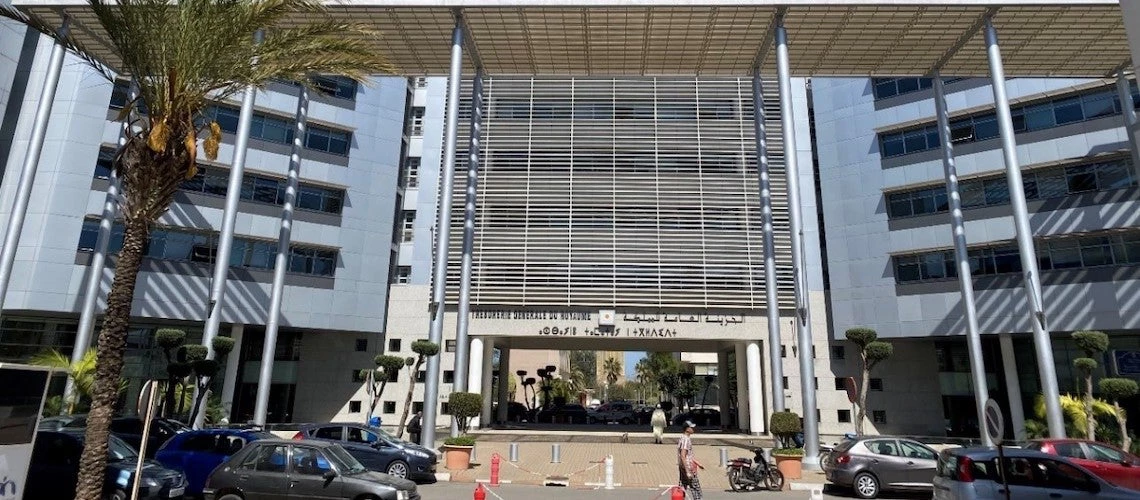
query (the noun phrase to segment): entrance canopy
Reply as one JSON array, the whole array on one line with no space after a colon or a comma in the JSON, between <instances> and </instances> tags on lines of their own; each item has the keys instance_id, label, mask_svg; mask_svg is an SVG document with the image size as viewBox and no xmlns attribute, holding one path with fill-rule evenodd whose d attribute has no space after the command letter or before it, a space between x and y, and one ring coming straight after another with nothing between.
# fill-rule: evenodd
<instances>
[{"instance_id":1,"label":"entrance canopy","mask_svg":"<svg viewBox=\"0 0 1140 500\"><path fill-rule=\"evenodd\" d=\"M1008 76L1050 76L1103 77L1126 67L1131 58L1119 4L1114 0L1008 0L998 3L975 0L946 1L764 0L369 0L327 1L334 14L345 21L369 23L382 34L375 48L389 56L405 75L447 75L452 28L459 13L467 24L469 58L465 58L469 72L474 58L489 75L749 75L758 64L764 74L775 74L773 32L777 17L783 15L788 34L792 76L924 76L939 68L945 76L988 76L982 28L984 16L993 13ZM57 24L65 14L72 17L73 33L113 69L117 65L94 16L83 0L12 0L15 7Z\"/></svg>"}]
</instances>

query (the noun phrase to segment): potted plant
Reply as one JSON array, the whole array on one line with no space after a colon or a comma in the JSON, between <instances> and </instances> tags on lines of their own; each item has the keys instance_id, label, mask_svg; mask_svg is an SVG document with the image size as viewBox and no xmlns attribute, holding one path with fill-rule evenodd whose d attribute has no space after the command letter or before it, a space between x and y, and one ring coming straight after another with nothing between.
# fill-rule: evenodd
<instances>
[{"instance_id":1,"label":"potted plant","mask_svg":"<svg viewBox=\"0 0 1140 500\"><path fill-rule=\"evenodd\" d=\"M772 455L778 469L783 475L785 479L799 479L802 475L802 461L804 453L802 448L794 445L794 437L802 431L802 421L798 415L791 411L775 412L771 417L769 427L772 433L776 437L778 448L773 451Z\"/></svg>"},{"instance_id":2,"label":"potted plant","mask_svg":"<svg viewBox=\"0 0 1140 500\"><path fill-rule=\"evenodd\" d=\"M480 394L463 392L454 392L449 395L448 403L449 411L456 421L461 436L447 438L444 442L443 449L445 460L445 468L453 470L464 470L470 467L471 454L475 444L474 438L466 435L470 419L480 415L482 404L482 398Z\"/></svg>"}]
</instances>

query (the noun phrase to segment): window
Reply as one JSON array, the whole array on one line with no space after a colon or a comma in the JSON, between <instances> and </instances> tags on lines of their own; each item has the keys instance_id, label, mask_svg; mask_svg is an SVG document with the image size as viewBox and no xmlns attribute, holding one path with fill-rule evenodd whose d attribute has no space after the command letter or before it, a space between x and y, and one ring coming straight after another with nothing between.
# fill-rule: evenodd
<instances>
[{"instance_id":1,"label":"window","mask_svg":"<svg viewBox=\"0 0 1140 500\"><path fill-rule=\"evenodd\" d=\"M354 400L349 402L349 406L348 413L360 413L362 405L360 400Z\"/></svg>"},{"instance_id":2,"label":"window","mask_svg":"<svg viewBox=\"0 0 1140 500\"><path fill-rule=\"evenodd\" d=\"M210 434L202 434L192 436L183 440L178 450L186 452L213 452L217 444L217 436Z\"/></svg>"},{"instance_id":3,"label":"window","mask_svg":"<svg viewBox=\"0 0 1140 500\"><path fill-rule=\"evenodd\" d=\"M837 410L837 421L840 423L850 423L852 416L850 410Z\"/></svg>"},{"instance_id":4,"label":"window","mask_svg":"<svg viewBox=\"0 0 1140 500\"><path fill-rule=\"evenodd\" d=\"M445 352L455 352L456 348L456 340L446 340L445 343ZM1137 249L1140 250L1140 248Z\"/></svg>"},{"instance_id":5,"label":"window","mask_svg":"<svg viewBox=\"0 0 1140 500\"><path fill-rule=\"evenodd\" d=\"M417 413L422 412L423 408L423 402L419 401L417 401L412 403L412 409L411 413L413 414Z\"/></svg>"},{"instance_id":6,"label":"window","mask_svg":"<svg viewBox=\"0 0 1140 500\"><path fill-rule=\"evenodd\" d=\"M783 376L785 377L782 377L782 384L784 389L787 390L789 389L789 380L787 376Z\"/></svg>"},{"instance_id":7,"label":"window","mask_svg":"<svg viewBox=\"0 0 1140 500\"><path fill-rule=\"evenodd\" d=\"M354 80L348 77L332 75L318 75L312 77L311 80L315 87L324 94L341 99L354 100L358 87L358 83Z\"/></svg>"},{"instance_id":8,"label":"window","mask_svg":"<svg viewBox=\"0 0 1140 500\"><path fill-rule=\"evenodd\" d=\"M813 377L813 386L814 390L818 391L819 389L818 377Z\"/></svg>"},{"instance_id":9,"label":"window","mask_svg":"<svg viewBox=\"0 0 1140 500\"><path fill-rule=\"evenodd\" d=\"M356 339L355 346L355 352L367 352L368 348L368 338L360 338Z\"/></svg>"},{"instance_id":10,"label":"window","mask_svg":"<svg viewBox=\"0 0 1140 500\"><path fill-rule=\"evenodd\" d=\"M422 370L417 372L416 377L416 382L419 383L423 383L426 379L426 372Z\"/></svg>"},{"instance_id":11,"label":"window","mask_svg":"<svg viewBox=\"0 0 1140 500\"><path fill-rule=\"evenodd\" d=\"M398 353L401 349L401 339L389 339L388 344L388 352L393 353Z\"/></svg>"},{"instance_id":12,"label":"window","mask_svg":"<svg viewBox=\"0 0 1140 500\"><path fill-rule=\"evenodd\" d=\"M882 378L871 378L869 381L869 391L882 391L883 387Z\"/></svg>"},{"instance_id":13,"label":"window","mask_svg":"<svg viewBox=\"0 0 1140 500\"><path fill-rule=\"evenodd\" d=\"M425 109L424 107L412 107L412 133L413 136L422 136L423 134Z\"/></svg>"},{"instance_id":14,"label":"window","mask_svg":"<svg viewBox=\"0 0 1140 500\"><path fill-rule=\"evenodd\" d=\"M318 428L314 433L314 437L320 439L324 439L338 441L342 440L343 436L343 427L338 425L333 426L329 426Z\"/></svg>"},{"instance_id":15,"label":"window","mask_svg":"<svg viewBox=\"0 0 1140 500\"><path fill-rule=\"evenodd\" d=\"M835 390L839 390L844 391L846 390L846 377L835 377L834 382L834 386Z\"/></svg>"},{"instance_id":16,"label":"window","mask_svg":"<svg viewBox=\"0 0 1140 500\"><path fill-rule=\"evenodd\" d=\"M876 100L883 99L894 96L931 88L933 82L931 78L872 78L873 92Z\"/></svg>"},{"instance_id":17,"label":"window","mask_svg":"<svg viewBox=\"0 0 1140 500\"><path fill-rule=\"evenodd\" d=\"M901 456L908 458L914 458L928 460L937 460L937 454L932 450L917 443L904 440L900 440L899 443L901 454Z\"/></svg>"},{"instance_id":18,"label":"window","mask_svg":"<svg viewBox=\"0 0 1140 500\"><path fill-rule=\"evenodd\" d=\"M411 266L397 266L396 281L395 279L396 284L408 284L410 281Z\"/></svg>"},{"instance_id":19,"label":"window","mask_svg":"<svg viewBox=\"0 0 1140 500\"><path fill-rule=\"evenodd\" d=\"M398 382L399 378L400 371L397 370L390 373L388 373L388 381L391 382Z\"/></svg>"},{"instance_id":20,"label":"window","mask_svg":"<svg viewBox=\"0 0 1140 500\"><path fill-rule=\"evenodd\" d=\"M872 410L872 419L873 423L880 424L886 424L887 422L886 418L886 414L884 410Z\"/></svg>"},{"instance_id":21,"label":"window","mask_svg":"<svg viewBox=\"0 0 1140 500\"><path fill-rule=\"evenodd\" d=\"M347 437L347 441L351 442L367 444L373 443L379 440L379 438L376 434L364 429L356 427L348 427Z\"/></svg>"},{"instance_id":22,"label":"window","mask_svg":"<svg viewBox=\"0 0 1140 500\"><path fill-rule=\"evenodd\" d=\"M442 402L440 412L444 415L448 415L450 414L449 409L449 403L447 402Z\"/></svg>"},{"instance_id":23,"label":"window","mask_svg":"<svg viewBox=\"0 0 1140 500\"><path fill-rule=\"evenodd\" d=\"M1053 446L1059 456L1070 458L1083 459L1088 459L1083 447L1080 442L1060 442L1058 443L1054 443Z\"/></svg>"},{"instance_id":24,"label":"window","mask_svg":"<svg viewBox=\"0 0 1140 500\"><path fill-rule=\"evenodd\" d=\"M414 235L416 212L411 210L404 210L402 217L402 234L401 241L406 243L412 241Z\"/></svg>"},{"instance_id":25,"label":"window","mask_svg":"<svg viewBox=\"0 0 1140 500\"><path fill-rule=\"evenodd\" d=\"M354 383L364 383L366 379L365 378L367 370L363 370L353 369L350 371L352 372L351 381Z\"/></svg>"},{"instance_id":26,"label":"window","mask_svg":"<svg viewBox=\"0 0 1140 500\"><path fill-rule=\"evenodd\" d=\"M116 153L115 150L108 148L101 148L98 154L95 170L94 177L100 179L109 179L110 177L113 166L113 161Z\"/></svg>"},{"instance_id":27,"label":"window","mask_svg":"<svg viewBox=\"0 0 1140 500\"><path fill-rule=\"evenodd\" d=\"M384 401L382 405L382 412L385 414L394 414L396 410L396 401Z\"/></svg>"},{"instance_id":28,"label":"window","mask_svg":"<svg viewBox=\"0 0 1140 500\"><path fill-rule=\"evenodd\" d=\"M292 462L293 468L293 472L304 475L318 476L322 476L326 473L332 471L330 462L321 454L319 450L305 446L293 446L293 457Z\"/></svg>"},{"instance_id":29,"label":"window","mask_svg":"<svg viewBox=\"0 0 1140 500\"><path fill-rule=\"evenodd\" d=\"M873 453L875 454L887 456L900 456L896 441L892 440L874 440L867 442L865 446Z\"/></svg>"},{"instance_id":30,"label":"window","mask_svg":"<svg viewBox=\"0 0 1140 500\"><path fill-rule=\"evenodd\" d=\"M787 353L786 346L781 344L780 348L780 352L781 358L785 358L787 357Z\"/></svg>"},{"instance_id":31,"label":"window","mask_svg":"<svg viewBox=\"0 0 1140 500\"><path fill-rule=\"evenodd\" d=\"M838 360L844 360L846 355L845 350L845 346L840 345L831 346L831 358Z\"/></svg>"},{"instance_id":32,"label":"window","mask_svg":"<svg viewBox=\"0 0 1140 500\"><path fill-rule=\"evenodd\" d=\"M300 183L295 201L295 208L305 210L337 214L341 214L345 194L343 190ZM240 196L242 200L278 205L284 205L287 180L255 174L244 174ZM180 186L180 190L219 196L226 196L228 189L229 170L215 166L199 164L197 174L192 178L183 182ZM97 164L95 177L100 177L101 169Z\"/></svg>"},{"instance_id":33,"label":"window","mask_svg":"<svg viewBox=\"0 0 1140 500\"><path fill-rule=\"evenodd\" d=\"M421 165L422 159L421 157L409 157L405 160L404 177L404 186L409 189L418 188L418 172Z\"/></svg>"},{"instance_id":34,"label":"window","mask_svg":"<svg viewBox=\"0 0 1140 500\"><path fill-rule=\"evenodd\" d=\"M1103 445L1092 443L1086 443L1090 450L1092 459L1099 462L1104 462L1111 463L1115 465L1120 464L1127 460L1125 456L1120 451Z\"/></svg>"},{"instance_id":35,"label":"window","mask_svg":"<svg viewBox=\"0 0 1140 500\"><path fill-rule=\"evenodd\" d=\"M282 445L275 446L259 446L253 452L246 456L241 465L241 469L248 469L269 472L286 472L287 452L286 446Z\"/></svg>"},{"instance_id":36,"label":"window","mask_svg":"<svg viewBox=\"0 0 1140 500\"><path fill-rule=\"evenodd\" d=\"M304 148L326 152L343 156L347 156L349 152L349 147L351 143L351 133L346 131L336 130L329 128L314 125L307 127Z\"/></svg>"},{"instance_id":37,"label":"window","mask_svg":"<svg viewBox=\"0 0 1140 500\"><path fill-rule=\"evenodd\" d=\"M422 88L426 87L426 77L416 77L414 81L414 84L415 88Z\"/></svg>"},{"instance_id":38,"label":"window","mask_svg":"<svg viewBox=\"0 0 1140 500\"><path fill-rule=\"evenodd\" d=\"M454 374L455 374L454 370L444 370L443 375L443 383L454 383Z\"/></svg>"}]
</instances>

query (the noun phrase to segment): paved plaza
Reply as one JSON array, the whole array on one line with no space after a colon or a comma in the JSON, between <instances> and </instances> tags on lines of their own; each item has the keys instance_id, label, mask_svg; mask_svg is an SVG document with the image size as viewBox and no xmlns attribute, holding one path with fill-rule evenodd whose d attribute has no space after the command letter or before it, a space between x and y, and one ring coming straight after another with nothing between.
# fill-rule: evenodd
<instances>
[{"instance_id":1,"label":"paved plaza","mask_svg":"<svg viewBox=\"0 0 1140 500\"><path fill-rule=\"evenodd\" d=\"M560 500L582 499L599 500L669 500L669 491L664 488L618 488L610 491L592 487L549 487L511 484L489 489L486 498L490 500L531 500L535 499ZM709 486L704 489L704 498L709 500L748 499L767 500L805 500L811 498L811 493L807 491L740 493L716 489ZM420 490L423 500L457 500L473 498L474 485L465 483L440 483L421 486ZM923 495L885 495L880 498L897 499L929 498L930 492ZM849 493L825 491L823 499L852 498Z\"/></svg>"}]
</instances>

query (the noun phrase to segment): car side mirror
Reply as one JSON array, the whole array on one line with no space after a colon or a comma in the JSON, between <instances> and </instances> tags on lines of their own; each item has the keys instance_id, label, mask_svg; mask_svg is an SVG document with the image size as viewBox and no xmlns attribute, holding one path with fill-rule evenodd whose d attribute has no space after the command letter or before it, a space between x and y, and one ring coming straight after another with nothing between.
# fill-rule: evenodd
<instances>
[{"instance_id":1,"label":"car side mirror","mask_svg":"<svg viewBox=\"0 0 1140 500\"><path fill-rule=\"evenodd\" d=\"M1131 467L1134 465L1132 461L1128 459L1124 459L1121 461L1121 465L1125 467Z\"/></svg>"},{"instance_id":2,"label":"car side mirror","mask_svg":"<svg viewBox=\"0 0 1140 500\"><path fill-rule=\"evenodd\" d=\"M333 480L337 477L337 473L336 472L332 470L327 470L322 476L326 482L330 482Z\"/></svg>"}]
</instances>

